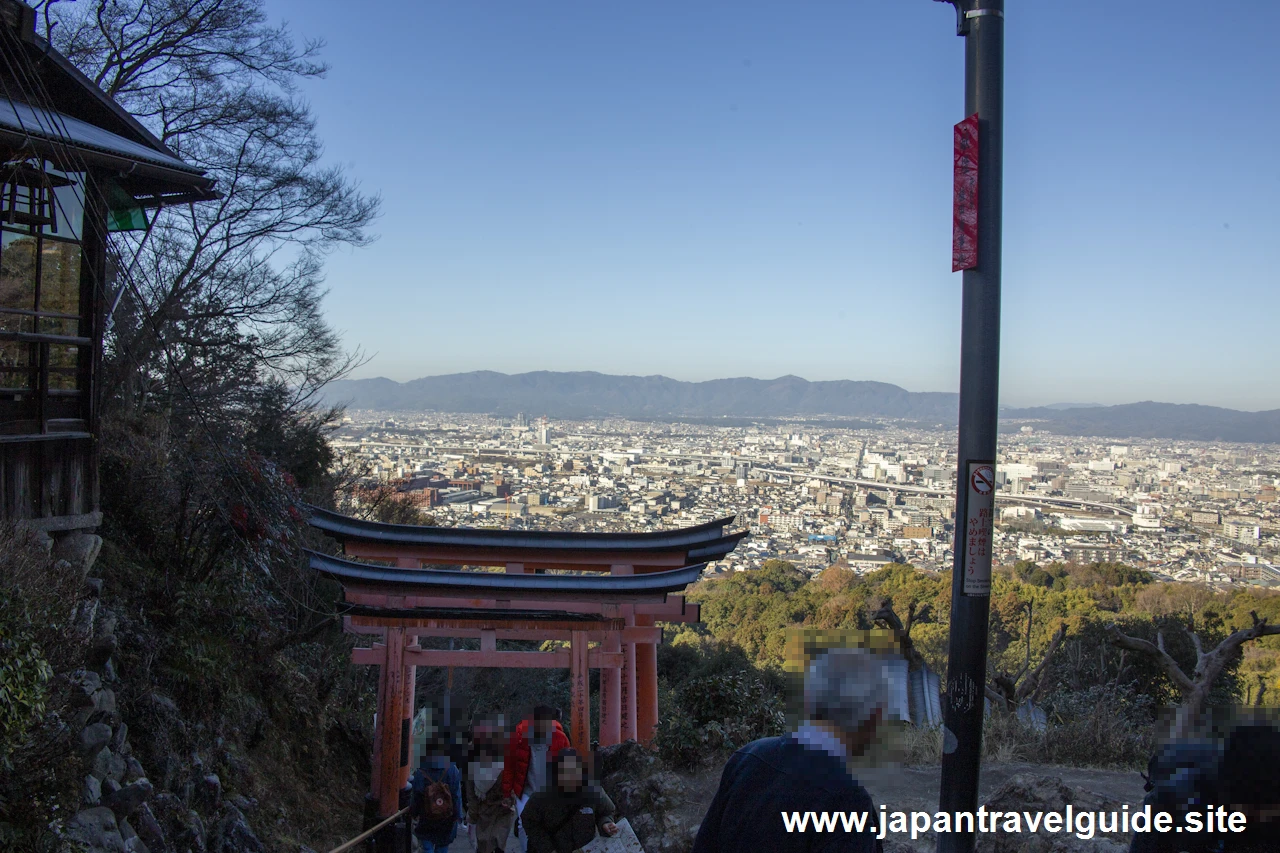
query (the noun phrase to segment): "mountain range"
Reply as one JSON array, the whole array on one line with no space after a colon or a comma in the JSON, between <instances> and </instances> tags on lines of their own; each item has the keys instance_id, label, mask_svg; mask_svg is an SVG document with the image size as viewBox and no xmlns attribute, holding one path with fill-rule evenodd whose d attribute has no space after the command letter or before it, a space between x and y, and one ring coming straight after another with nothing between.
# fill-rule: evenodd
<instances>
[{"instance_id":1,"label":"mountain range","mask_svg":"<svg viewBox=\"0 0 1280 853\"><path fill-rule=\"evenodd\" d=\"M615 416L652 419L670 417L719 418L820 416L905 419L927 424L955 424L959 395L947 392L911 392L890 383L851 380L811 381L788 375L776 379L732 378L690 383L661 376L621 376L590 372L540 371L510 375L489 370L418 378L404 383L382 378L336 381L326 388L326 401L351 408L395 412L427 411L485 413L508 417L520 413L568 418ZM1249 412L1191 404L1147 402L1120 405L1068 404L1029 408L1007 408L1000 411L1007 430L1028 423L1038 430L1073 435L1267 443L1280 443L1280 410Z\"/></svg>"}]
</instances>

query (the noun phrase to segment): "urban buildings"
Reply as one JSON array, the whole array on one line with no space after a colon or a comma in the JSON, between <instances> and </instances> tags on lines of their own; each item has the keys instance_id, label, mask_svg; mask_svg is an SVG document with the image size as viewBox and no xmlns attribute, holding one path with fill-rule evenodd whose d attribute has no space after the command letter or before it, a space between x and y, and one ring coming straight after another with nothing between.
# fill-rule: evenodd
<instances>
[{"instance_id":1,"label":"urban buildings","mask_svg":"<svg viewBox=\"0 0 1280 853\"><path fill-rule=\"evenodd\" d=\"M335 437L340 464L362 474L364 488L377 486L403 493L440 525L615 531L681 527L731 515L753 535L713 572L750 570L770 559L786 559L811 572L838 563L863 572L897 561L928 571L950 569L954 530L955 432L889 421L872 428L844 429L832 420L725 426L602 419L582 421L352 411ZM1159 579L1219 584L1280 582L1280 447L1135 439L1128 442L1044 434L1032 428L1004 435L997 467L999 520L993 545L997 563L1118 561L1148 570Z\"/></svg>"}]
</instances>

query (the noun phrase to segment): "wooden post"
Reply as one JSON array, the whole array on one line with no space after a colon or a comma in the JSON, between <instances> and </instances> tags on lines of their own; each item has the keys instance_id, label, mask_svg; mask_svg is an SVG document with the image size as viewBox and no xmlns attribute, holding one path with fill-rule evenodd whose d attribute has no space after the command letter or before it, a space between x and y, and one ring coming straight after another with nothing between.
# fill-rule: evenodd
<instances>
[{"instance_id":1,"label":"wooden post","mask_svg":"<svg viewBox=\"0 0 1280 853\"><path fill-rule=\"evenodd\" d=\"M585 762L589 758L590 750L589 681L588 643L586 631L572 631L570 645L571 715L571 743Z\"/></svg>"},{"instance_id":2,"label":"wooden post","mask_svg":"<svg viewBox=\"0 0 1280 853\"><path fill-rule=\"evenodd\" d=\"M651 743L655 732L658 719L657 664L657 645L650 643L641 643L634 646L635 658L636 733L638 741L645 744ZM636 625L642 627L652 627L654 620L652 616L636 616Z\"/></svg>"},{"instance_id":3,"label":"wooden post","mask_svg":"<svg viewBox=\"0 0 1280 853\"><path fill-rule=\"evenodd\" d=\"M414 757L412 747L412 727L415 710L416 695L416 666L410 665L402 667L405 674L404 706L402 726L402 742L401 749L402 765L400 769L399 787L403 788L408 782L414 768ZM416 647L418 643L414 642L412 646Z\"/></svg>"},{"instance_id":4,"label":"wooden post","mask_svg":"<svg viewBox=\"0 0 1280 853\"><path fill-rule=\"evenodd\" d=\"M601 747L611 746L620 742L621 726L620 716L621 706L621 669L614 667L600 669L599 715L600 723L599 743ZM621 644L618 631L608 631L601 646L603 651L616 653L621 651Z\"/></svg>"},{"instance_id":5,"label":"wooden post","mask_svg":"<svg viewBox=\"0 0 1280 853\"><path fill-rule=\"evenodd\" d=\"M381 672L380 706L378 712L379 744L376 792L379 800L379 817L387 817L398 811L400 782L405 682L404 656L406 637L404 628L388 628L386 639L386 659Z\"/></svg>"},{"instance_id":6,"label":"wooden post","mask_svg":"<svg viewBox=\"0 0 1280 853\"><path fill-rule=\"evenodd\" d=\"M399 767L396 787L397 791L407 785L412 771L412 721L414 712L416 667L402 665L402 676L404 687L402 694L402 705L399 713L400 737L398 753ZM400 556L396 558L396 568L419 570L423 567L420 558ZM407 607L408 603L403 595L388 596L388 606L398 609ZM417 646L416 638L412 638L402 632L401 650L408 647L412 643Z\"/></svg>"},{"instance_id":7,"label":"wooden post","mask_svg":"<svg viewBox=\"0 0 1280 853\"><path fill-rule=\"evenodd\" d=\"M636 678L636 645L632 642L625 642L620 645L624 656L624 665L620 674L620 741L637 739ZM627 627L635 627L636 621L634 605L626 604L621 607ZM633 565L615 564L609 569L612 575L628 576L635 574Z\"/></svg>"},{"instance_id":8,"label":"wooden post","mask_svg":"<svg viewBox=\"0 0 1280 853\"><path fill-rule=\"evenodd\" d=\"M630 642L621 644L624 657L624 663L620 677L620 737L621 741L637 739L636 676L636 645ZM627 627L635 627L634 605L623 605Z\"/></svg>"},{"instance_id":9,"label":"wooden post","mask_svg":"<svg viewBox=\"0 0 1280 853\"><path fill-rule=\"evenodd\" d=\"M370 795L375 803L380 802L380 765L382 750L383 711L385 706L386 684L386 664L385 657L379 666L378 691L374 724L372 757L370 781ZM385 645L386 632L382 631L382 638ZM376 813L371 817L377 817Z\"/></svg>"}]
</instances>

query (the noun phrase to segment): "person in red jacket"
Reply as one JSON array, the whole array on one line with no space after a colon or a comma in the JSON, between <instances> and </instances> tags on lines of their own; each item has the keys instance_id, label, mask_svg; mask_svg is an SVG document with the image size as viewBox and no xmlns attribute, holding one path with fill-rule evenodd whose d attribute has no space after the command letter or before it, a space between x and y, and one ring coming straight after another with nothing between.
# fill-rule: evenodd
<instances>
[{"instance_id":1,"label":"person in red jacket","mask_svg":"<svg viewBox=\"0 0 1280 853\"><path fill-rule=\"evenodd\" d=\"M545 787L547 776L547 764L557 756L562 749L569 747L569 741L556 717L555 708L540 705L535 708L531 720L525 720L518 724L507 744L502 781L504 795L515 799L529 796Z\"/></svg>"},{"instance_id":2,"label":"person in red jacket","mask_svg":"<svg viewBox=\"0 0 1280 853\"><path fill-rule=\"evenodd\" d=\"M519 722L506 747L503 773L501 782L505 805L514 806L517 814L516 833L520 833L519 816L530 797L547 785L550 764L562 750L571 746L557 718L556 709L546 706L536 706L532 719Z\"/></svg>"}]
</instances>

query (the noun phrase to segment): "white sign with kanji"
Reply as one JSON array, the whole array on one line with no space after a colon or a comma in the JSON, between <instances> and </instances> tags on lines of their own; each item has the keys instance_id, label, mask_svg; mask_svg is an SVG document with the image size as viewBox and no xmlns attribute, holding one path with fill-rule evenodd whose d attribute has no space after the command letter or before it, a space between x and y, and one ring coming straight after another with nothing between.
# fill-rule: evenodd
<instances>
[{"instance_id":1,"label":"white sign with kanji","mask_svg":"<svg viewBox=\"0 0 1280 853\"><path fill-rule=\"evenodd\" d=\"M992 541L994 522L995 471L992 463L971 461L968 466L965 536L963 594L978 596L989 596L992 564Z\"/></svg>"}]
</instances>

